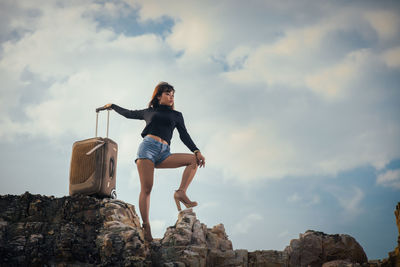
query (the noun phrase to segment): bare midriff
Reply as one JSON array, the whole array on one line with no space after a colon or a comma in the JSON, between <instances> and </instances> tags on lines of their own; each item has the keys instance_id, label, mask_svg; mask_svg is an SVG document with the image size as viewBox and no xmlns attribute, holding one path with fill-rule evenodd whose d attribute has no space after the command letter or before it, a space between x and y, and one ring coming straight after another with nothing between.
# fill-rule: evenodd
<instances>
[{"instance_id":1,"label":"bare midriff","mask_svg":"<svg viewBox=\"0 0 400 267\"><path fill-rule=\"evenodd\" d=\"M168 144L168 142L159 137L155 135L149 134L145 135L148 136L154 139L159 142L166 144Z\"/></svg>"}]
</instances>

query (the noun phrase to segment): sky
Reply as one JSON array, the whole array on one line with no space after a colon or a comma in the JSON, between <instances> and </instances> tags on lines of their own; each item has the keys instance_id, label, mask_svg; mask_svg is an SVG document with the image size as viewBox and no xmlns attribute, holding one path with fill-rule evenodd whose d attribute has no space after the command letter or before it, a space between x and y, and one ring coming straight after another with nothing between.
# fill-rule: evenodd
<instances>
[{"instance_id":1,"label":"sky","mask_svg":"<svg viewBox=\"0 0 400 267\"><path fill-rule=\"evenodd\" d=\"M200 203L194 210L198 219L209 227L222 223L235 249L262 250L282 250L294 239L309 229L332 234L350 234L362 245L369 259L385 258L397 245L397 230L394 213L400 194L400 7L399 1L307 1L244 1L232 0L210 1L143 1L129 0L101 1L89 0L55 1L1 0L0 5L0 154L0 194L22 194L26 191L36 194L62 196L68 195L70 161L73 142L95 136L95 108L112 102L128 109L146 109L156 83L165 80L175 87L175 109L182 112L188 132L206 159L206 168L199 168L187 193L190 199ZM109 137L118 143L117 180L118 198L135 206L138 214L139 177L134 161L145 123L139 120L129 120L111 110ZM173 197L174 190L178 188L183 170L179 169L156 169L151 197L150 218L154 238L161 238L167 227L175 224L177 212ZM190 153L175 129L171 144L171 153ZM107 112L102 112L99 118L99 135L105 137Z\"/></svg>"}]
</instances>

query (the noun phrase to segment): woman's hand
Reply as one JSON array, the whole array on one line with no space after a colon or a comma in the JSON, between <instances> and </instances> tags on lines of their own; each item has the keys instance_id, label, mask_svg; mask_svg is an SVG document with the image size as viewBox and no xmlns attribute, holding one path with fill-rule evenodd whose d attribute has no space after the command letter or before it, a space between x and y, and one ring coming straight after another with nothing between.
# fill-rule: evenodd
<instances>
[{"instance_id":1,"label":"woman's hand","mask_svg":"<svg viewBox=\"0 0 400 267\"><path fill-rule=\"evenodd\" d=\"M198 163L199 167L203 167L201 166L205 167L205 157L200 153L202 152L198 152L195 154L197 161L197 165Z\"/></svg>"},{"instance_id":2,"label":"woman's hand","mask_svg":"<svg viewBox=\"0 0 400 267\"><path fill-rule=\"evenodd\" d=\"M111 108L112 104L113 103L111 103L104 105L104 108L107 109L113 109Z\"/></svg>"}]
</instances>

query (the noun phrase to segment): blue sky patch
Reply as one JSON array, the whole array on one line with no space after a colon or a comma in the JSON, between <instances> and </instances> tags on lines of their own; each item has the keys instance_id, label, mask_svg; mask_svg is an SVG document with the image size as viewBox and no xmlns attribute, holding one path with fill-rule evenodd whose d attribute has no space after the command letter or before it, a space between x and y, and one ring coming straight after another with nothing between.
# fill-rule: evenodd
<instances>
[{"instance_id":1,"label":"blue sky patch","mask_svg":"<svg viewBox=\"0 0 400 267\"><path fill-rule=\"evenodd\" d=\"M123 34L127 36L137 36L150 33L158 35L164 38L171 33L172 28L175 24L173 19L169 17L165 16L161 17L156 20L147 20L144 22L139 22L139 9L134 9L124 3L125 10L117 17L109 16L102 14L96 14L95 19L98 24L98 28L111 28L115 33L119 34Z\"/></svg>"}]
</instances>

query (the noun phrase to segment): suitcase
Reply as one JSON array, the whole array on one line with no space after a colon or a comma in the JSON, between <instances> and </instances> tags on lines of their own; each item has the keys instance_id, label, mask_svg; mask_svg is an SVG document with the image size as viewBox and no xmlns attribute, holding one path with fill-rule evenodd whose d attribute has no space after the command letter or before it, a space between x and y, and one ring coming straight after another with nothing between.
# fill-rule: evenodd
<instances>
[{"instance_id":1,"label":"suitcase","mask_svg":"<svg viewBox=\"0 0 400 267\"><path fill-rule=\"evenodd\" d=\"M81 194L86 195L92 195L100 197L110 197L115 199L117 197L116 190L116 172L118 147L116 142L108 138L109 120L109 109L107 116L107 131L106 138L98 137L97 138L98 118L99 111L104 110L104 108L98 108L96 111L96 137L84 140L78 141L73 144L70 169L69 195Z\"/></svg>"}]
</instances>

